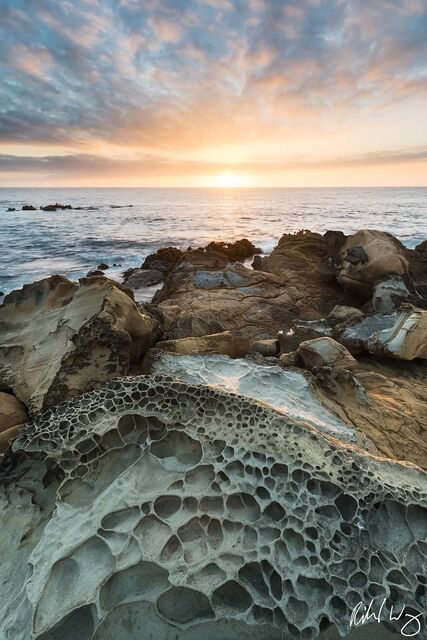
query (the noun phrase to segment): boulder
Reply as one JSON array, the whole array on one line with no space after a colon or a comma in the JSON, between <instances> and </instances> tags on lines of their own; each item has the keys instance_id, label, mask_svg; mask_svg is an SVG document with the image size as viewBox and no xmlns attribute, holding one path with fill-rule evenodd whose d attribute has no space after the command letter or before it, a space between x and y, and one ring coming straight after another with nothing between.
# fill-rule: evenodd
<instances>
[{"instance_id":1,"label":"boulder","mask_svg":"<svg viewBox=\"0 0 427 640\"><path fill-rule=\"evenodd\" d=\"M378 356L385 356L407 360L413 360L417 358L427 359L427 311L409 305L403 304L398 312L384 315L377 314L369 316L362 320L345 328L339 335L339 340L354 354L366 352Z\"/></svg>"},{"instance_id":2,"label":"boulder","mask_svg":"<svg viewBox=\"0 0 427 640\"><path fill-rule=\"evenodd\" d=\"M92 270L87 273L86 277L90 278L100 276L104 276L104 274L102 270L96 269L97 270Z\"/></svg>"},{"instance_id":3,"label":"boulder","mask_svg":"<svg viewBox=\"0 0 427 640\"><path fill-rule=\"evenodd\" d=\"M307 369L312 369L319 366L326 366L349 369L357 365L357 361L355 359L344 346L333 339L329 337L320 337L315 339L302 342L299 346L297 352L303 363Z\"/></svg>"},{"instance_id":4,"label":"boulder","mask_svg":"<svg viewBox=\"0 0 427 640\"><path fill-rule=\"evenodd\" d=\"M255 255L251 264L251 265L254 270L262 270L263 262L263 260L261 256L257 254L258 255Z\"/></svg>"},{"instance_id":5,"label":"boulder","mask_svg":"<svg viewBox=\"0 0 427 640\"><path fill-rule=\"evenodd\" d=\"M109 269L109 265L107 263L101 262L97 267L98 270L102 270L103 271Z\"/></svg>"},{"instance_id":6,"label":"boulder","mask_svg":"<svg viewBox=\"0 0 427 640\"><path fill-rule=\"evenodd\" d=\"M66 205L58 203L54 203L56 204L52 204L46 205L41 207L41 210L48 212L54 212L58 210L72 210L73 208L70 204Z\"/></svg>"},{"instance_id":7,"label":"boulder","mask_svg":"<svg viewBox=\"0 0 427 640\"><path fill-rule=\"evenodd\" d=\"M276 339L266 339L253 342L249 345L249 352L254 352L259 353L264 356L277 356L279 352L279 341Z\"/></svg>"},{"instance_id":8,"label":"boulder","mask_svg":"<svg viewBox=\"0 0 427 640\"><path fill-rule=\"evenodd\" d=\"M270 255L262 259L262 270L276 275L281 278L288 292L294 300L299 315L307 320L313 320L325 317L336 304L354 304L354 302L336 281L330 258L330 245L322 235L308 231L301 231L295 234L283 234L277 246Z\"/></svg>"},{"instance_id":9,"label":"boulder","mask_svg":"<svg viewBox=\"0 0 427 640\"><path fill-rule=\"evenodd\" d=\"M293 294L284 286L280 278L272 274L252 270L238 263L225 265L220 254L205 253L201 255L191 253L177 265L167 278L162 288L156 293L152 301L160 306L165 318L164 330L166 339L175 339L187 337L198 337L230 331L239 331L252 342L275 335L279 329L297 315Z\"/></svg>"},{"instance_id":10,"label":"boulder","mask_svg":"<svg viewBox=\"0 0 427 640\"><path fill-rule=\"evenodd\" d=\"M78 285L61 276L52 276L6 295L0 310L0 383L12 390L16 397L28 407L30 414L91 389L118 375L126 375L141 363L142 357L158 338L159 326L158 321L137 309L131 292L105 277L82 279Z\"/></svg>"},{"instance_id":11,"label":"boulder","mask_svg":"<svg viewBox=\"0 0 427 640\"><path fill-rule=\"evenodd\" d=\"M415 304L422 303L422 298L417 293L411 285L408 279L395 274L388 274L374 285L372 301L373 309L376 313L391 313L399 309L402 302L409 302Z\"/></svg>"},{"instance_id":12,"label":"boulder","mask_svg":"<svg viewBox=\"0 0 427 640\"><path fill-rule=\"evenodd\" d=\"M362 311L354 307L336 305L331 311L328 315L326 319L327 323L332 327L343 327L349 324L351 324L362 319L364 315Z\"/></svg>"},{"instance_id":13,"label":"boulder","mask_svg":"<svg viewBox=\"0 0 427 640\"><path fill-rule=\"evenodd\" d=\"M401 243L389 233L375 230L362 230L345 238L344 242L339 251L339 262L337 272L337 280L345 288L367 298L371 296L374 285L386 275L391 273L401 275L408 273L408 261L405 255L405 249Z\"/></svg>"},{"instance_id":14,"label":"boulder","mask_svg":"<svg viewBox=\"0 0 427 640\"><path fill-rule=\"evenodd\" d=\"M279 365L284 368L291 367L298 367L302 366L302 362L300 357L296 351L292 351L287 353L282 353L279 357Z\"/></svg>"},{"instance_id":15,"label":"boulder","mask_svg":"<svg viewBox=\"0 0 427 640\"><path fill-rule=\"evenodd\" d=\"M16 208L12 207L8 207L7 212L15 212L16 210Z\"/></svg>"},{"instance_id":16,"label":"boulder","mask_svg":"<svg viewBox=\"0 0 427 640\"><path fill-rule=\"evenodd\" d=\"M23 211L34 211L38 209L32 205L23 205L22 210Z\"/></svg>"},{"instance_id":17,"label":"boulder","mask_svg":"<svg viewBox=\"0 0 427 640\"><path fill-rule=\"evenodd\" d=\"M130 269L123 275L125 275L123 283L127 287L134 291L143 288L159 284L163 281L165 276L162 271L154 269L143 269L138 268L134 269Z\"/></svg>"},{"instance_id":18,"label":"boulder","mask_svg":"<svg viewBox=\"0 0 427 640\"><path fill-rule=\"evenodd\" d=\"M203 337L189 337L178 339L158 342L156 348L169 352L182 355L212 353L227 355L233 358L242 357L249 351L249 340L244 335L240 335L236 332L225 331L220 333L202 336Z\"/></svg>"}]
</instances>

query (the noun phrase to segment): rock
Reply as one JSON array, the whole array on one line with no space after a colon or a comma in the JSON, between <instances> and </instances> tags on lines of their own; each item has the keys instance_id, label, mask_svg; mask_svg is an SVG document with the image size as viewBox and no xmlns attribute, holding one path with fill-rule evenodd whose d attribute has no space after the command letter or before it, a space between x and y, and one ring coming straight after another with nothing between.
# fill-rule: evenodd
<instances>
[{"instance_id":1,"label":"rock","mask_svg":"<svg viewBox=\"0 0 427 640\"><path fill-rule=\"evenodd\" d=\"M279 362L280 366L285 368L290 367L298 367L303 365L302 361L297 351L293 351L288 353L282 353L279 357Z\"/></svg>"},{"instance_id":2,"label":"rock","mask_svg":"<svg viewBox=\"0 0 427 640\"><path fill-rule=\"evenodd\" d=\"M3 386L7 385L19 400L25 403L31 414L58 402L98 386L108 379L120 375L126 375L141 363L143 355L156 341L159 331L158 321L139 312L129 291L107 278L83 278L78 285L61 276L53 276L24 287L7 295L0 309L0 380Z\"/></svg>"},{"instance_id":3,"label":"rock","mask_svg":"<svg viewBox=\"0 0 427 640\"><path fill-rule=\"evenodd\" d=\"M175 339L187 337L198 337L230 331L239 331L251 342L269 337L276 334L279 328L288 323L297 313L292 295L283 286L281 279L271 274L255 271L238 263L225 265L218 254L206 253L202 255L190 254L176 266L167 278L163 286L154 296L153 302L159 305L165 316L165 339Z\"/></svg>"},{"instance_id":4,"label":"rock","mask_svg":"<svg viewBox=\"0 0 427 640\"><path fill-rule=\"evenodd\" d=\"M232 262L239 262L250 258L256 254L261 254L262 250L256 247L252 242L245 238L234 242L209 242L204 249L204 252L217 252L227 256L228 260Z\"/></svg>"},{"instance_id":5,"label":"rock","mask_svg":"<svg viewBox=\"0 0 427 640\"><path fill-rule=\"evenodd\" d=\"M183 256L183 251L175 247L160 248L156 253L148 255L141 267L143 269L147 269L159 271L167 275L175 266Z\"/></svg>"},{"instance_id":6,"label":"rock","mask_svg":"<svg viewBox=\"0 0 427 640\"><path fill-rule=\"evenodd\" d=\"M38 210L32 205L23 205L22 210L23 211L33 211Z\"/></svg>"},{"instance_id":7,"label":"rock","mask_svg":"<svg viewBox=\"0 0 427 640\"><path fill-rule=\"evenodd\" d=\"M255 255L251 264L252 268L256 270L262 270L263 260L261 256L259 255Z\"/></svg>"},{"instance_id":8,"label":"rock","mask_svg":"<svg viewBox=\"0 0 427 640\"><path fill-rule=\"evenodd\" d=\"M389 274L376 283L373 292L373 296L372 300L373 308L376 313L391 313L398 310L402 302L410 302L414 304L422 303L422 299L414 290L410 283L401 276Z\"/></svg>"},{"instance_id":9,"label":"rock","mask_svg":"<svg viewBox=\"0 0 427 640\"><path fill-rule=\"evenodd\" d=\"M138 290L138 289L156 285L161 283L164 279L164 273L158 270L152 269L141 269L137 268L135 269L130 269L125 273L124 282L125 285L132 290Z\"/></svg>"},{"instance_id":10,"label":"rock","mask_svg":"<svg viewBox=\"0 0 427 640\"><path fill-rule=\"evenodd\" d=\"M65 205L58 203L54 203L56 204L52 204L46 205L41 207L41 210L48 212L54 212L59 209L60 210L71 210L74 208L70 205Z\"/></svg>"},{"instance_id":11,"label":"rock","mask_svg":"<svg viewBox=\"0 0 427 640\"><path fill-rule=\"evenodd\" d=\"M390 234L381 231L371 230L362 230L347 237L339 252L340 264L338 268L337 281L345 287L367 297L371 296L374 285L386 275L391 273L401 275L408 273L408 261L405 256L405 249L401 243Z\"/></svg>"},{"instance_id":12,"label":"rock","mask_svg":"<svg viewBox=\"0 0 427 640\"><path fill-rule=\"evenodd\" d=\"M0 392L0 454L4 453L8 446L11 439L15 437L24 423L28 422L28 417L25 406L12 395L4 392Z\"/></svg>"},{"instance_id":13,"label":"rock","mask_svg":"<svg viewBox=\"0 0 427 640\"><path fill-rule=\"evenodd\" d=\"M98 269L96 270L92 270L87 273L86 277L91 278L91 277L104 276L104 272Z\"/></svg>"},{"instance_id":14,"label":"rock","mask_svg":"<svg viewBox=\"0 0 427 640\"><path fill-rule=\"evenodd\" d=\"M12 207L8 207L7 212L15 212L16 210L16 208Z\"/></svg>"},{"instance_id":15,"label":"rock","mask_svg":"<svg viewBox=\"0 0 427 640\"><path fill-rule=\"evenodd\" d=\"M276 339L265 339L252 342L249 346L249 351L259 353L264 356L277 356L279 352L279 341Z\"/></svg>"},{"instance_id":16,"label":"rock","mask_svg":"<svg viewBox=\"0 0 427 640\"><path fill-rule=\"evenodd\" d=\"M0 293L0 297L3 297L5 295L4 292L1 291Z\"/></svg>"},{"instance_id":17,"label":"rock","mask_svg":"<svg viewBox=\"0 0 427 640\"><path fill-rule=\"evenodd\" d=\"M225 331L220 333L208 335L201 337L190 337L160 342L156 345L158 349L181 355L194 354L214 353L227 355L233 358L242 357L248 352L249 346L249 340L245 337L240 335L236 332Z\"/></svg>"},{"instance_id":18,"label":"rock","mask_svg":"<svg viewBox=\"0 0 427 640\"><path fill-rule=\"evenodd\" d=\"M348 635L349 615L363 593L393 593L393 600L424 621L423 589L427 566L424 551L427 528L426 473L417 467L367 454L267 405L208 386L188 384L162 376L112 380L103 388L42 415L24 428L1 464L0 513L1 540L0 593L0 637L16 640L73 638L98 640L148 638L249 640L317 637L326 617L340 637ZM403 623L389 613L389 602L383 608L388 630L399 634ZM382 625L375 625L375 634L380 637Z\"/></svg>"},{"instance_id":19,"label":"rock","mask_svg":"<svg viewBox=\"0 0 427 640\"><path fill-rule=\"evenodd\" d=\"M315 339L302 342L299 346L297 352L303 363L307 369L312 369L319 366L326 366L349 369L357 365L357 361L355 359L343 345L328 337L321 337Z\"/></svg>"},{"instance_id":20,"label":"rock","mask_svg":"<svg viewBox=\"0 0 427 640\"><path fill-rule=\"evenodd\" d=\"M263 259L262 266L263 270L274 274L281 278L289 294L294 299L298 314L306 320L314 320L324 317L338 304L354 304L354 302L336 281L333 268L329 262L330 246L322 235L308 231L302 231L295 234L284 234L279 241L278 245L270 255Z\"/></svg>"},{"instance_id":21,"label":"rock","mask_svg":"<svg viewBox=\"0 0 427 640\"><path fill-rule=\"evenodd\" d=\"M296 319L291 321L289 327L278 332L278 337L280 348L280 353L287 353L290 351L295 351L301 343L301 342L323 336L328 336L332 337L333 333L332 327L324 320L300 320Z\"/></svg>"},{"instance_id":22,"label":"rock","mask_svg":"<svg viewBox=\"0 0 427 640\"><path fill-rule=\"evenodd\" d=\"M109 269L109 265L106 263L100 263L97 267L97 269L103 271Z\"/></svg>"},{"instance_id":23,"label":"rock","mask_svg":"<svg viewBox=\"0 0 427 640\"><path fill-rule=\"evenodd\" d=\"M326 319L327 323L332 327L338 326L343 327L347 325L355 322L362 319L364 316L363 312L358 309L354 307L336 305L331 311L328 315Z\"/></svg>"},{"instance_id":24,"label":"rock","mask_svg":"<svg viewBox=\"0 0 427 640\"><path fill-rule=\"evenodd\" d=\"M398 312L385 315L376 314L368 317L344 329L339 336L339 340L354 354L366 352L374 355L385 356L407 360L413 360L417 358L427 358L427 311L403 304Z\"/></svg>"}]
</instances>

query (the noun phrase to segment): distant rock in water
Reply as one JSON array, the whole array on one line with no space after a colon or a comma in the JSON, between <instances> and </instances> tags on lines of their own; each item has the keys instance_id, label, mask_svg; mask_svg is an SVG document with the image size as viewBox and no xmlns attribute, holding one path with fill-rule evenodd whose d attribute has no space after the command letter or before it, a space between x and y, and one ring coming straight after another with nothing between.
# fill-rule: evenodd
<instances>
[{"instance_id":1,"label":"distant rock in water","mask_svg":"<svg viewBox=\"0 0 427 640\"><path fill-rule=\"evenodd\" d=\"M23 205L22 210L23 211L35 211L38 209L32 205Z\"/></svg>"},{"instance_id":2,"label":"distant rock in water","mask_svg":"<svg viewBox=\"0 0 427 640\"><path fill-rule=\"evenodd\" d=\"M15 212L16 210L16 208L12 207L8 207L7 212Z\"/></svg>"},{"instance_id":3,"label":"distant rock in water","mask_svg":"<svg viewBox=\"0 0 427 640\"><path fill-rule=\"evenodd\" d=\"M101 271L109 269L109 265L105 263L100 263L97 267L98 270L103 270Z\"/></svg>"},{"instance_id":4,"label":"distant rock in water","mask_svg":"<svg viewBox=\"0 0 427 640\"><path fill-rule=\"evenodd\" d=\"M59 209L60 210L72 210L73 208L70 204L66 205L58 203L54 203L56 204L52 204L46 205L41 207L41 210L49 212L54 212Z\"/></svg>"},{"instance_id":5,"label":"distant rock in water","mask_svg":"<svg viewBox=\"0 0 427 640\"><path fill-rule=\"evenodd\" d=\"M91 277L104 276L104 272L99 269L95 269L97 270L92 270L87 273L86 277L91 278Z\"/></svg>"}]
</instances>

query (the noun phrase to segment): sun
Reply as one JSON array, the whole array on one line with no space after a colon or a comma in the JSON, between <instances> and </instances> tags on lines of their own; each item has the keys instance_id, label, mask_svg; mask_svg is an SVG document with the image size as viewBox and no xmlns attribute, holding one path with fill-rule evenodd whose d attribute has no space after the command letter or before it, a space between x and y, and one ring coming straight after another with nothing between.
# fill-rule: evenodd
<instances>
[{"instance_id":1,"label":"sun","mask_svg":"<svg viewBox=\"0 0 427 640\"><path fill-rule=\"evenodd\" d=\"M215 177L215 186L222 188L235 188L243 186L245 181L243 176L232 172L224 172Z\"/></svg>"}]
</instances>

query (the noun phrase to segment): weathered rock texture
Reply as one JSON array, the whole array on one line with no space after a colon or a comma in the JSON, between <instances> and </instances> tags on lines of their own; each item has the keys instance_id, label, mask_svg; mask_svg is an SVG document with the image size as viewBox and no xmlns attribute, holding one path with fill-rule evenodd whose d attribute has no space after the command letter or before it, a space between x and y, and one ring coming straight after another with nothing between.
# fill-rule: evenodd
<instances>
[{"instance_id":1,"label":"weathered rock texture","mask_svg":"<svg viewBox=\"0 0 427 640\"><path fill-rule=\"evenodd\" d=\"M305 341L300 344L297 351L298 355L307 369L312 369L318 366L328 366L347 369L355 367L357 362L344 346L329 337L319 337L314 339Z\"/></svg>"},{"instance_id":2,"label":"weathered rock texture","mask_svg":"<svg viewBox=\"0 0 427 640\"><path fill-rule=\"evenodd\" d=\"M116 283L104 277L82 279L79 285L61 276L52 276L8 294L0 308L0 383L12 389L17 398L23 402L32 413L100 385L108 379L128 373L133 365L139 362L147 349L153 345L158 335L158 322L149 316L139 312L129 292Z\"/></svg>"},{"instance_id":3,"label":"weathered rock texture","mask_svg":"<svg viewBox=\"0 0 427 640\"><path fill-rule=\"evenodd\" d=\"M28 416L24 405L20 402L11 394L0 392L0 453L3 453L6 449L10 440L17 435L21 426L28 421Z\"/></svg>"},{"instance_id":4,"label":"weathered rock texture","mask_svg":"<svg viewBox=\"0 0 427 640\"><path fill-rule=\"evenodd\" d=\"M274 336L283 324L298 313L294 303L293 292L284 287L281 278L274 275L249 269L239 264L227 264L218 254L208 253L206 254L192 254L186 259L181 261L169 275L162 289L156 293L152 301L160 306L165 318L164 332L167 339L197 337L229 331L239 331L252 342L261 338Z\"/></svg>"},{"instance_id":5,"label":"weathered rock texture","mask_svg":"<svg viewBox=\"0 0 427 640\"><path fill-rule=\"evenodd\" d=\"M315 638L331 623L345 636L353 607L359 602L388 598L383 617L388 617L390 604L399 612L404 607L420 619L420 639L425 639L425 593L427 518L427 475L418 468L376 458L340 444L303 424L258 403L206 387L195 387L162 378L141 378L110 381L105 388L47 412L21 434L1 468L4 486L1 493L0 637L16 640L117 640L151 637L162 639L250 639ZM407 619L389 623L398 632Z\"/></svg>"}]
</instances>

